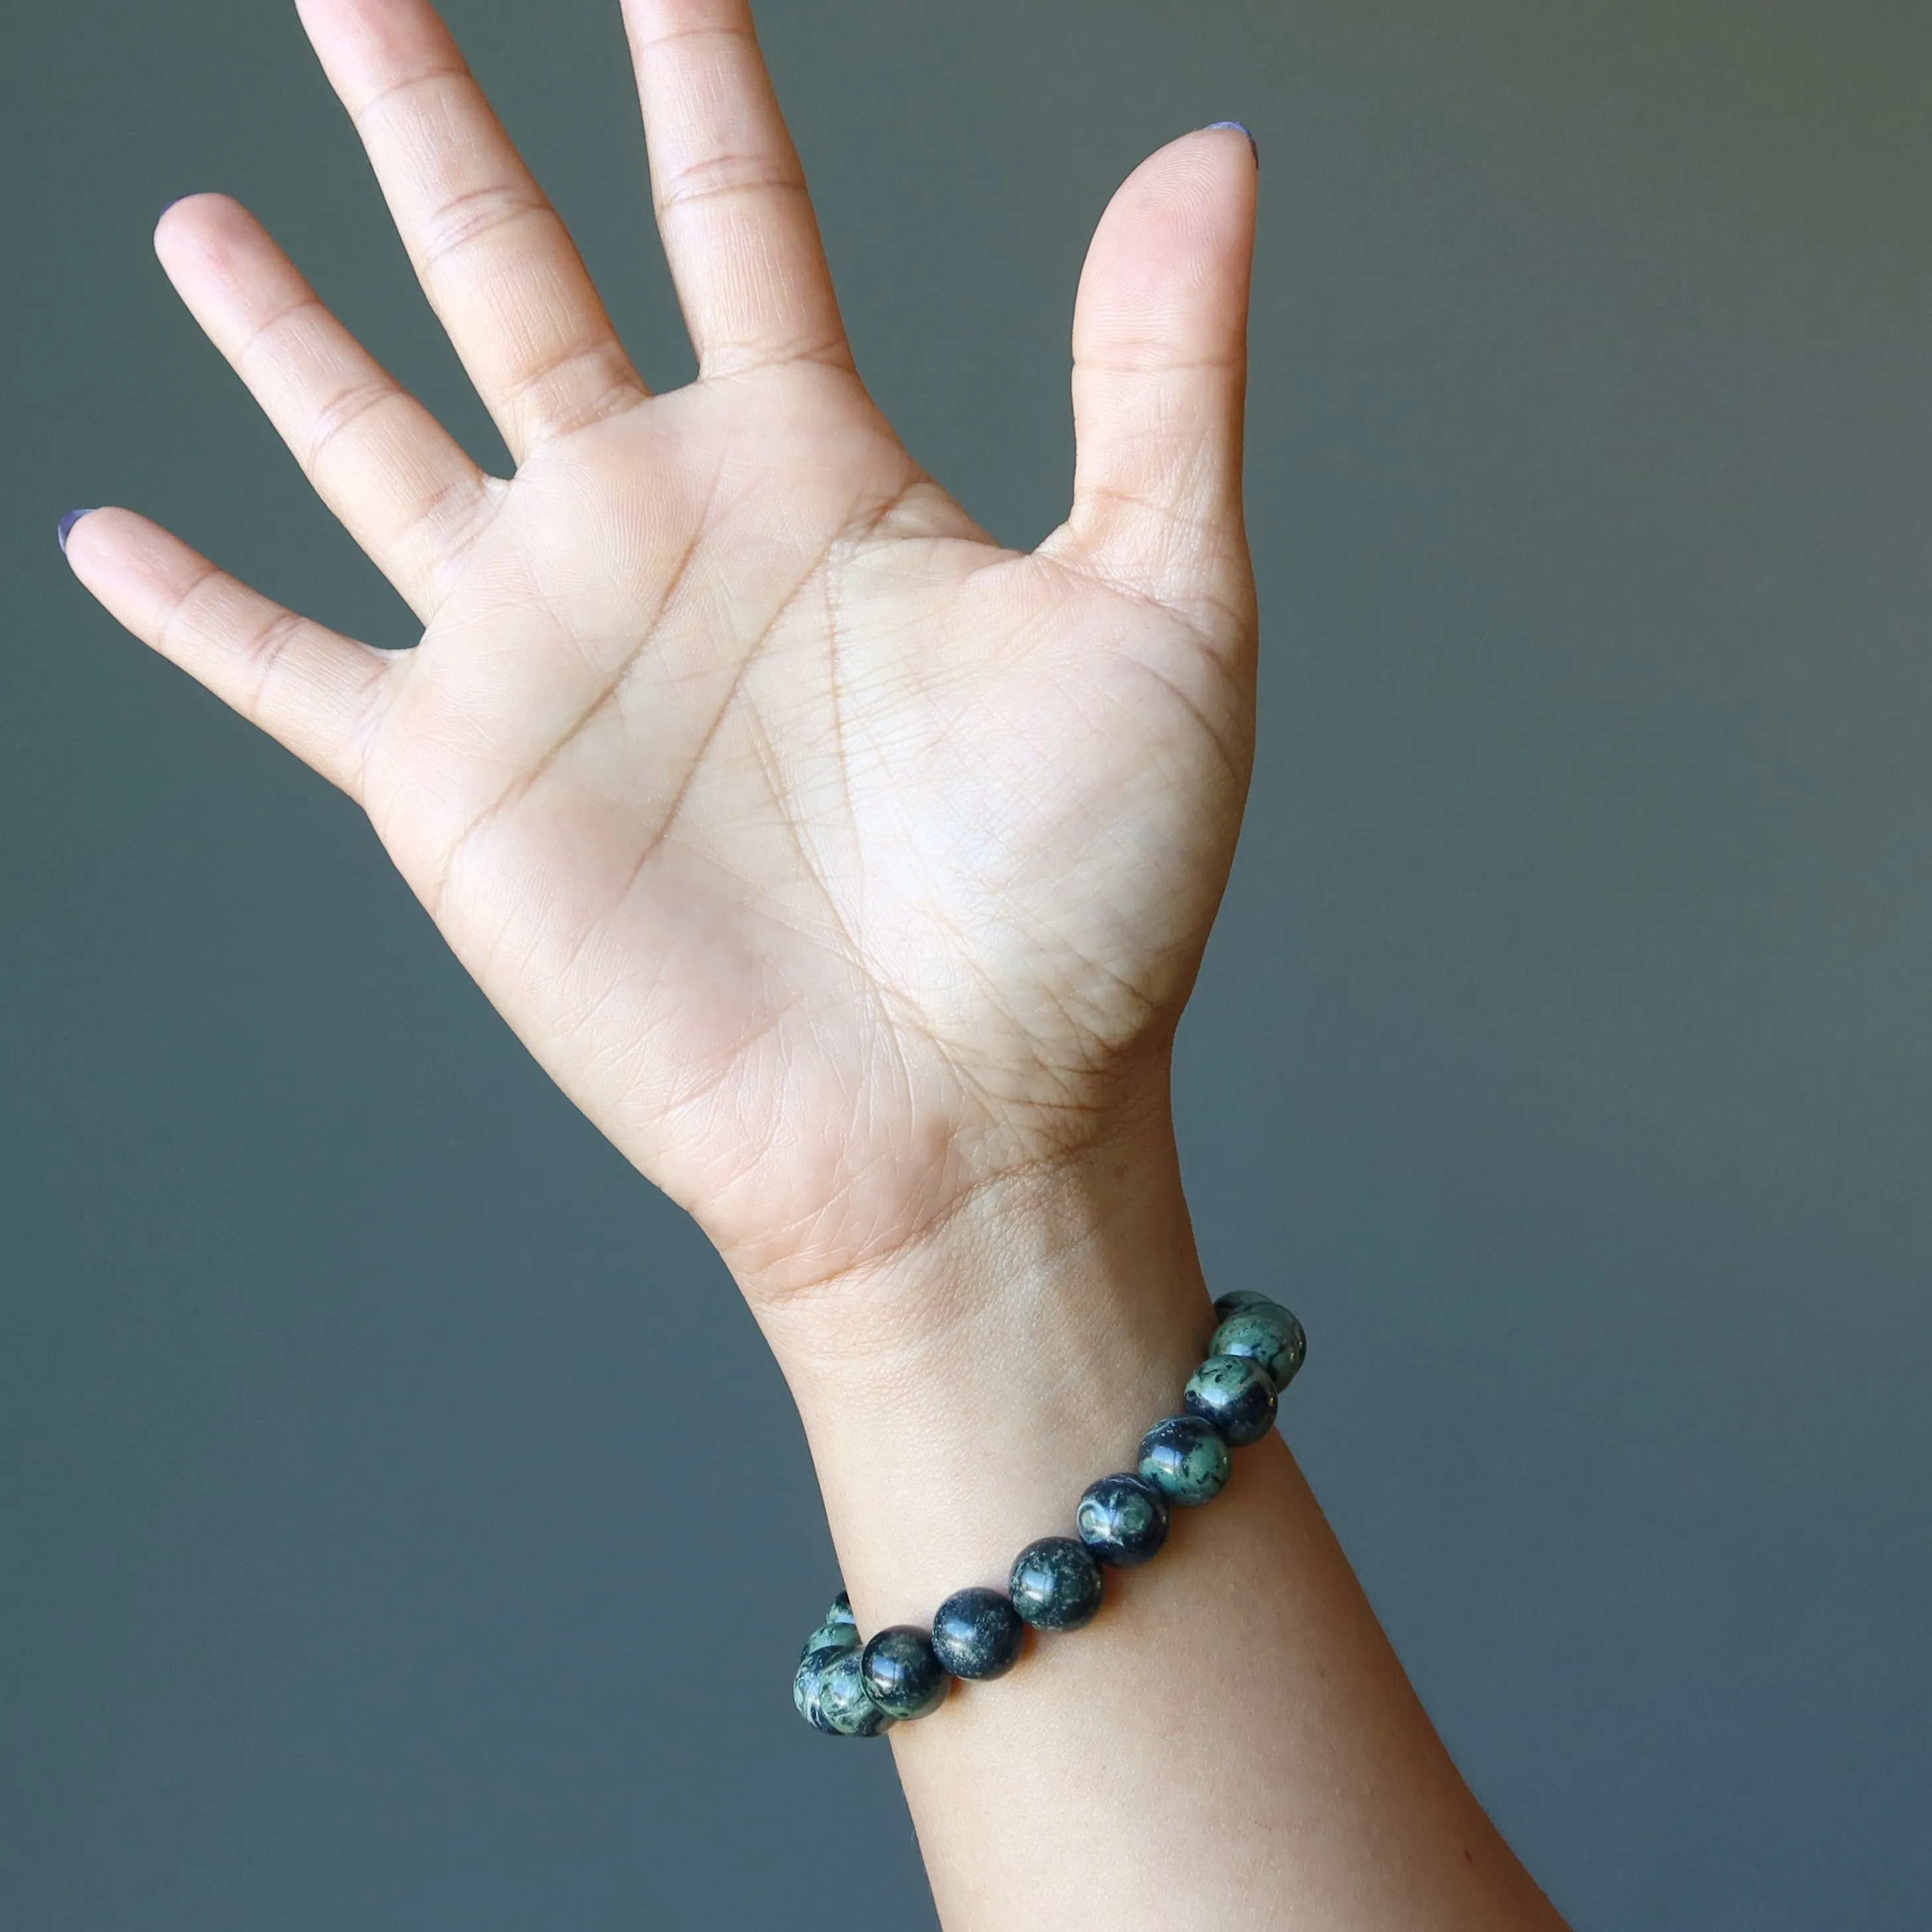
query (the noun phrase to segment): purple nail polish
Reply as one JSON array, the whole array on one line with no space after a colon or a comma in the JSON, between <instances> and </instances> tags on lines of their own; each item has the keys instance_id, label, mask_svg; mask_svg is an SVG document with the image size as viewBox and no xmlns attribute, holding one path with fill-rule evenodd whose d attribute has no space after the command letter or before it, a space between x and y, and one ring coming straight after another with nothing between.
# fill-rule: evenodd
<instances>
[{"instance_id":1,"label":"purple nail polish","mask_svg":"<svg viewBox=\"0 0 1932 1932\"><path fill-rule=\"evenodd\" d=\"M57 536L62 550L64 554L70 532L80 520L92 512L91 507L72 509L61 518L57 526Z\"/></svg>"},{"instance_id":2,"label":"purple nail polish","mask_svg":"<svg viewBox=\"0 0 1932 1932\"><path fill-rule=\"evenodd\" d=\"M1255 163L1258 166L1258 147L1254 135L1245 124L1234 120L1222 120L1208 124L1208 130L1230 130L1240 132L1247 139Z\"/></svg>"}]
</instances>

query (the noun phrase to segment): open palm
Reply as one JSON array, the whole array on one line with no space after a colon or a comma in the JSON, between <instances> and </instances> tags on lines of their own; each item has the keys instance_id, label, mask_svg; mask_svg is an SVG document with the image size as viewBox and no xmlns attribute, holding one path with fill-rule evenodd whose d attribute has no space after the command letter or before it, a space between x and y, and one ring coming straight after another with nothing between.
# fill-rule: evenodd
<instances>
[{"instance_id":1,"label":"open palm","mask_svg":"<svg viewBox=\"0 0 1932 1932\"><path fill-rule=\"evenodd\" d=\"M513 480L490 478L352 341L253 219L223 197L197 196L168 212L157 245L176 286L293 448L320 494L424 620L419 648L389 656L290 616L128 511L90 513L68 538L76 571L115 615L354 796L457 952L539 1060L638 1166L693 1212L750 1286L814 1282L897 1252L992 1180L1078 1154L1164 1097L1166 1052L1226 874L1247 776L1252 601L1239 510L1240 392L1254 172L1238 131L1204 130L1156 154L1115 197L1089 254L1075 322L1077 484L1069 521L1031 555L997 547L905 452L855 375L802 180L740 0L626 0L662 234L700 363L696 382L653 398L628 363L573 248L424 0L302 0L309 34L358 127L426 291L515 457Z\"/></svg>"}]
</instances>

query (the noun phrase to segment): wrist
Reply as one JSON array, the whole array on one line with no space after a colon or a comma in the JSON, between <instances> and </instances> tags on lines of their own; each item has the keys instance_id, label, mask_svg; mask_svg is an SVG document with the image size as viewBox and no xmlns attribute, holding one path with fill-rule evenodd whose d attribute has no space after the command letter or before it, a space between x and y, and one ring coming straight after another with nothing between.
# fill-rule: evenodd
<instances>
[{"instance_id":1,"label":"wrist","mask_svg":"<svg viewBox=\"0 0 1932 1932\"><path fill-rule=\"evenodd\" d=\"M1067 1531L1079 1492L1096 1477L1132 1467L1141 1434L1178 1408L1186 1377L1200 1358L1214 1321L1192 1240L1170 1130L1159 1131L988 1181L916 1246L808 1293L758 1305L758 1316L799 1403L848 1583L864 1626L926 1618L941 1594L969 1582L1002 1583L1013 1554L1035 1536Z\"/></svg>"},{"instance_id":2,"label":"wrist","mask_svg":"<svg viewBox=\"0 0 1932 1932\"><path fill-rule=\"evenodd\" d=\"M1179 1323L1191 1330L1208 1307L1170 1126L1165 1118L1070 1154L1015 1166L978 1180L915 1240L805 1286L772 1294L757 1282L740 1281L794 1394L816 1408L836 1408L861 1388L902 1382L910 1388L964 1386L996 1365L1012 1371L1030 1361L1073 1361L1118 1345L1155 1345Z\"/></svg>"}]
</instances>

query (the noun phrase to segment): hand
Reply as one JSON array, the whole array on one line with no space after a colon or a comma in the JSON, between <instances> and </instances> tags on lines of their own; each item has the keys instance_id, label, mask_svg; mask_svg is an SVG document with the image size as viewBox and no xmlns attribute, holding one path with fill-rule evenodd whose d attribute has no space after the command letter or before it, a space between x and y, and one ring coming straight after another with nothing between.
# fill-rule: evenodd
<instances>
[{"instance_id":1,"label":"hand","mask_svg":"<svg viewBox=\"0 0 1932 1932\"><path fill-rule=\"evenodd\" d=\"M68 555L81 580L122 622L354 796L457 953L540 1061L637 1166L695 1215L756 1299L851 1276L904 1252L1001 1178L1078 1165L1166 1120L1168 1051L1228 867L1250 765L1254 615L1239 496L1246 302L1256 177L1239 130L1192 134L1144 163L1106 213L1082 277L1074 323L1078 472L1070 519L1031 555L997 547L902 447L856 375L800 172L740 0L626 0L660 228L700 369L691 386L653 398L620 346L579 258L424 0L301 0L308 32L363 138L424 288L513 453L514 478L489 478L347 335L260 227L232 201L198 195L168 210L156 246L175 286L289 442L320 494L422 620L418 647L387 655L281 610L129 511L94 512L72 529Z\"/></svg>"}]
</instances>

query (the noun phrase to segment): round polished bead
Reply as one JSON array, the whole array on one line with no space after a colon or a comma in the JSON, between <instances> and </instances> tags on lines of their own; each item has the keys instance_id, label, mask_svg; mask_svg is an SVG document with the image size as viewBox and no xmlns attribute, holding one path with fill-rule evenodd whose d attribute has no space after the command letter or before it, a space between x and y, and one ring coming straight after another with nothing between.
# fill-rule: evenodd
<instances>
[{"instance_id":1,"label":"round polished bead","mask_svg":"<svg viewBox=\"0 0 1932 1932\"><path fill-rule=\"evenodd\" d=\"M1187 1508L1211 1501L1225 1485L1232 1466L1228 1442L1207 1422L1194 1414L1167 1418L1148 1432L1140 1446L1138 1469L1142 1478L1160 1491L1172 1504Z\"/></svg>"},{"instance_id":2,"label":"round polished bead","mask_svg":"<svg viewBox=\"0 0 1932 1932\"><path fill-rule=\"evenodd\" d=\"M850 1604L848 1593L842 1590L834 1599L823 1621L825 1626L842 1625L856 1628L856 1618Z\"/></svg>"},{"instance_id":3,"label":"round polished bead","mask_svg":"<svg viewBox=\"0 0 1932 1932\"><path fill-rule=\"evenodd\" d=\"M956 1677L981 1681L997 1678L1008 1672L1018 1658L1025 1628L1010 1600L998 1590L973 1586L956 1592L941 1604L934 1618L931 1640L940 1663Z\"/></svg>"},{"instance_id":4,"label":"round polished bead","mask_svg":"<svg viewBox=\"0 0 1932 1932\"><path fill-rule=\"evenodd\" d=\"M1184 1402L1186 1411L1210 1424L1232 1446L1241 1447L1259 1440L1274 1425L1276 1406L1275 1390L1264 1370L1246 1358L1214 1355L1203 1362L1186 1384Z\"/></svg>"},{"instance_id":5,"label":"round polished bead","mask_svg":"<svg viewBox=\"0 0 1932 1932\"><path fill-rule=\"evenodd\" d=\"M1255 1290L1234 1290L1216 1298L1213 1305L1217 1319L1224 1320L1233 1314L1255 1306L1279 1306L1269 1296Z\"/></svg>"},{"instance_id":6,"label":"round polished bead","mask_svg":"<svg viewBox=\"0 0 1932 1932\"><path fill-rule=\"evenodd\" d=\"M1122 1568L1138 1566L1156 1554L1167 1538L1169 1511L1163 1493L1136 1474L1117 1474L1100 1479L1084 1491L1076 1510L1076 1525L1082 1542L1102 1562Z\"/></svg>"},{"instance_id":7,"label":"round polished bead","mask_svg":"<svg viewBox=\"0 0 1932 1932\"><path fill-rule=\"evenodd\" d=\"M808 1648L795 1672L794 1689L794 1704L800 1715L815 1729L830 1734L835 1728L821 1707L825 1672L844 1652L839 1648Z\"/></svg>"},{"instance_id":8,"label":"round polished bead","mask_svg":"<svg viewBox=\"0 0 1932 1932\"><path fill-rule=\"evenodd\" d=\"M1295 1375L1305 1359L1307 1343L1302 1325L1293 1312L1278 1300L1255 1291L1241 1289L1219 1298L1214 1305L1218 1321L1223 1323L1236 1316L1246 1316L1266 1318L1275 1324L1291 1354L1281 1386Z\"/></svg>"},{"instance_id":9,"label":"round polished bead","mask_svg":"<svg viewBox=\"0 0 1932 1932\"><path fill-rule=\"evenodd\" d=\"M1210 1354L1241 1357L1256 1361L1267 1373L1278 1394L1286 1387L1300 1367L1306 1351L1305 1337L1298 1320L1287 1310L1271 1304L1237 1311L1216 1327L1210 1346Z\"/></svg>"},{"instance_id":10,"label":"round polished bead","mask_svg":"<svg viewBox=\"0 0 1932 1932\"><path fill-rule=\"evenodd\" d=\"M862 1667L861 1651L848 1648L832 1654L820 1670L818 1708L820 1727L842 1736L872 1736L886 1727L893 1720L873 1700Z\"/></svg>"},{"instance_id":11,"label":"round polished bead","mask_svg":"<svg viewBox=\"0 0 1932 1932\"><path fill-rule=\"evenodd\" d=\"M1082 1541L1064 1537L1051 1537L1028 1545L1015 1561L1010 1581L1010 1594L1015 1610L1027 1624L1042 1630L1059 1632L1076 1630L1090 1622L1100 1609L1104 1587L1100 1564Z\"/></svg>"},{"instance_id":12,"label":"round polished bead","mask_svg":"<svg viewBox=\"0 0 1932 1932\"><path fill-rule=\"evenodd\" d=\"M806 1640L802 1655L808 1655L814 1652L824 1650L837 1651L858 1647L861 1640L855 1624L827 1622L817 1628Z\"/></svg>"},{"instance_id":13,"label":"round polished bead","mask_svg":"<svg viewBox=\"0 0 1932 1932\"><path fill-rule=\"evenodd\" d=\"M866 1684L874 1702L892 1720L909 1720L926 1715L945 1699L952 1679L938 1658L926 1632L909 1625L892 1626L876 1634L863 1647L862 1664Z\"/></svg>"}]
</instances>

